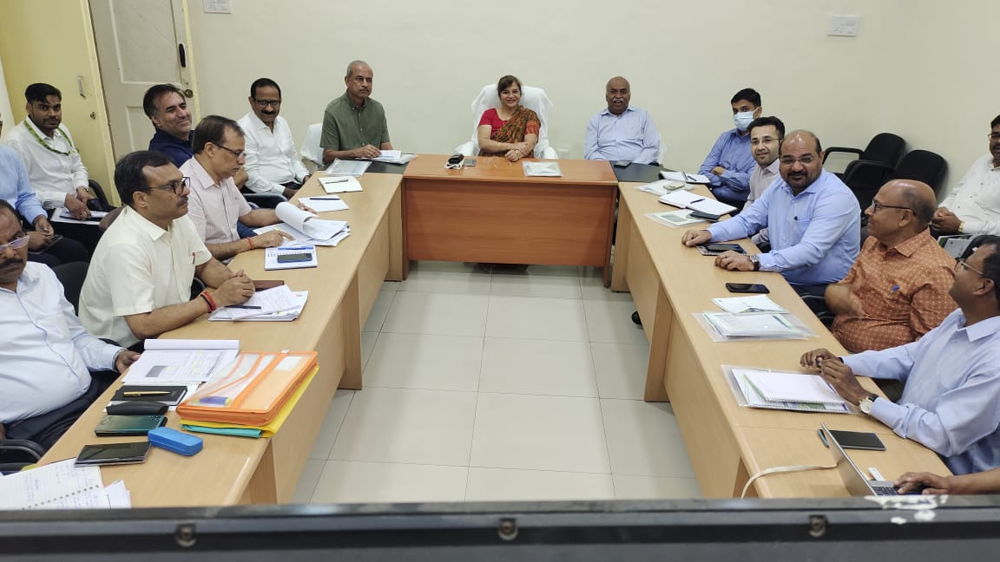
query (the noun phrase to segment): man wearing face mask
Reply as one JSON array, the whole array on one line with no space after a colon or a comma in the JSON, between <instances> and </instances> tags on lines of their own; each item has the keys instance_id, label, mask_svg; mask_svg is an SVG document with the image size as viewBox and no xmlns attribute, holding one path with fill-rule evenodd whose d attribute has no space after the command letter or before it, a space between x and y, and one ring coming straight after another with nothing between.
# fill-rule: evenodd
<instances>
[{"instance_id":1,"label":"man wearing face mask","mask_svg":"<svg viewBox=\"0 0 1000 562\"><path fill-rule=\"evenodd\" d=\"M245 134L245 168L249 177L245 187L256 193L281 195L290 199L310 175L297 154L289 125L279 114L281 106L281 90L277 83L268 78L259 78L252 83L249 101L252 110L237 121Z\"/></svg>"},{"instance_id":2,"label":"man wearing face mask","mask_svg":"<svg viewBox=\"0 0 1000 562\"><path fill-rule=\"evenodd\" d=\"M749 193L749 177L754 165L754 160L750 152L750 137L748 129L751 122L762 114L760 94L751 88L745 88L736 93L730 100L735 128L722 133L699 168L698 173L709 177L712 194L719 200L741 209Z\"/></svg>"}]
</instances>

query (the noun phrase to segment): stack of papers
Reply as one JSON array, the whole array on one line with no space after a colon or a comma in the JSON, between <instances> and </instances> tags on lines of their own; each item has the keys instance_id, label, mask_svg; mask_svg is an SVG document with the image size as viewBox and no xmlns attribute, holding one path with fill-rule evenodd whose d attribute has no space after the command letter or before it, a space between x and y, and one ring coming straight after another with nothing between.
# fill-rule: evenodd
<instances>
[{"instance_id":1,"label":"stack of papers","mask_svg":"<svg viewBox=\"0 0 1000 562\"><path fill-rule=\"evenodd\" d=\"M291 291L285 284L271 289L256 292L249 300L242 304L219 308L210 315L209 321L292 321L299 317L305 305L308 295L308 291Z\"/></svg>"},{"instance_id":2,"label":"stack of papers","mask_svg":"<svg viewBox=\"0 0 1000 562\"><path fill-rule=\"evenodd\" d=\"M733 368L730 373L732 382L737 383L733 390L741 394L737 398L741 405L759 408L835 413L850 413L847 403L818 375L801 373L778 372L741 368Z\"/></svg>"},{"instance_id":3,"label":"stack of papers","mask_svg":"<svg viewBox=\"0 0 1000 562\"><path fill-rule=\"evenodd\" d=\"M57 509L94 509L131 508L130 495L123 482L119 480L104 488L99 467L74 467L75 458L0 477L0 510Z\"/></svg>"},{"instance_id":4,"label":"stack of papers","mask_svg":"<svg viewBox=\"0 0 1000 562\"><path fill-rule=\"evenodd\" d=\"M742 313L738 314L722 312L703 312L702 316L708 328L723 340L743 338L770 339L799 339L808 337L810 333L802 326L797 326L789 320L795 317L789 314L771 313Z\"/></svg>"},{"instance_id":5,"label":"stack of papers","mask_svg":"<svg viewBox=\"0 0 1000 562\"><path fill-rule=\"evenodd\" d=\"M686 184L680 181L668 180L664 179L638 186L635 188L659 196L664 195L671 191L678 189L686 188Z\"/></svg>"},{"instance_id":6,"label":"stack of papers","mask_svg":"<svg viewBox=\"0 0 1000 562\"><path fill-rule=\"evenodd\" d=\"M724 215L736 210L736 207L683 190L677 190L664 195L659 198L659 202L681 208L686 208L714 215Z\"/></svg>"},{"instance_id":7,"label":"stack of papers","mask_svg":"<svg viewBox=\"0 0 1000 562\"><path fill-rule=\"evenodd\" d=\"M707 176L699 174L687 174L683 172L665 171L661 171L660 174L663 179L688 183L699 184L709 184L710 180Z\"/></svg>"},{"instance_id":8,"label":"stack of papers","mask_svg":"<svg viewBox=\"0 0 1000 562\"><path fill-rule=\"evenodd\" d=\"M301 268L311 268L319 266L315 246L311 245L306 246L286 246L267 248L265 251L265 257L264 268L269 271L274 270L294 269Z\"/></svg>"},{"instance_id":9,"label":"stack of papers","mask_svg":"<svg viewBox=\"0 0 1000 562\"><path fill-rule=\"evenodd\" d=\"M405 164L412 160L416 156L415 154L403 153L398 150L381 150L380 156L372 159L372 161L396 164Z\"/></svg>"},{"instance_id":10,"label":"stack of papers","mask_svg":"<svg viewBox=\"0 0 1000 562\"><path fill-rule=\"evenodd\" d=\"M350 207L338 196L332 195L317 197L308 197L299 199L299 201L317 212L326 212L346 210Z\"/></svg>"},{"instance_id":11,"label":"stack of papers","mask_svg":"<svg viewBox=\"0 0 1000 562\"><path fill-rule=\"evenodd\" d=\"M145 343L145 350L140 357L130 368L124 379L124 384L165 386L170 385L190 385L203 383L217 366L232 363L239 351L239 340L148 339Z\"/></svg>"},{"instance_id":12,"label":"stack of papers","mask_svg":"<svg viewBox=\"0 0 1000 562\"><path fill-rule=\"evenodd\" d=\"M556 177L562 176L561 169L557 161L522 161L524 176L533 176Z\"/></svg>"},{"instance_id":13,"label":"stack of papers","mask_svg":"<svg viewBox=\"0 0 1000 562\"><path fill-rule=\"evenodd\" d=\"M311 245L316 246L336 246L351 233L347 221L320 219L314 214L303 210L290 203L282 202L275 209L277 217L285 222L256 229L256 233L261 234L270 230L279 229L291 235L294 239L283 241L282 247Z\"/></svg>"},{"instance_id":14,"label":"stack of papers","mask_svg":"<svg viewBox=\"0 0 1000 562\"><path fill-rule=\"evenodd\" d=\"M717 298L713 299L714 303L727 312L736 314L758 312L767 312L784 313L788 311L776 303L766 295L755 295L753 296L722 298Z\"/></svg>"},{"instance_id":15,"label":"stack of papers","mask_svg":"<svg viewBox=\"0 0 1000 562\"><path fill-rule=\"evenodd\" d=\"M350 192L362 192L362 187L359 181L354 176L325 176L318 179L326 194L332 194Z\"/></svg>"},{"instance_id":16,"label":"stack of papers","mask_svg":"<svg viewBox=\"0 0 1000 562\"><path fill-rule=\"evenodd\" d=\"M339 176L361 176L368 168L371 164L371 161L365 160L347 160L335 159L333 163L325 170L328 175Z\"/></svg>"},{"instance_id":17,"label":"stack of papers","mask_svg":"<svg viewBox=\"0 0 1000 562\"><path fill-rule=\"evenodd\" d=\"M90 219L82 220L75 219L66 207L60 207L55 210L50 220L53 222L57 222L75 224L82 224L98 226L100 222L109 212L90 210Z\"/></svg>"},{"instance_id":18,"label":"stack of papers","mask_svg":"<svg viewBox=\"0 0 1000 562\"><path fill-rule=\"evenodd\" d=\"M690 216L691 210L678 210L676 211L671 211L655 213L647 213L646 216L658 223L673 227L678 227L706 221L701 218L694 218Z\"/></svg>"}]
</instances>

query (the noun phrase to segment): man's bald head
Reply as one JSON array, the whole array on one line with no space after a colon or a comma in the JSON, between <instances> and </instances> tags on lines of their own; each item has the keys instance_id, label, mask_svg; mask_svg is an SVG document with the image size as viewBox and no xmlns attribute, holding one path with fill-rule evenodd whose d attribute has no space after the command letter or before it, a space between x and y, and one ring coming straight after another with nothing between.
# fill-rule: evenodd
<instances>
[{"instance_id":1,"label":"man's bald head","mask_svg":"<svg viewBox=\"0 0 1000 562\"><path fill-rule=\"evenodd\" d=\"M627 110L630 100L630 84L626 79L620 76L615 76L609 80L606 86L606 98L608 109L612 114L619 115L623 113Z\"/></svg>"},{"instance_id":2,"label":"man's bald head","mask_svg":"<svg viewBox=\"0 0 1000 562\"><path fill-rule=\"evenodd\" d=\"M918 180L896 179L886 183L882 188L896 195L903 204L911 209L919 224L921 230L926 227L931 221L937 206L936 196L932 188L927 184Z\"/></svg>"},{"instance_id":3,"label":"man's bald head","mask_svg":"<svg viewBox=\"0 0 1000 562\"><path fill-rule=\"evenodd\" d=\"M806 189L816 181L822 173L822 151L819 140L813 133L803 130L794 130L784 138L779 146L779 174L796 195Z\"/></svg>"}]
</instances>

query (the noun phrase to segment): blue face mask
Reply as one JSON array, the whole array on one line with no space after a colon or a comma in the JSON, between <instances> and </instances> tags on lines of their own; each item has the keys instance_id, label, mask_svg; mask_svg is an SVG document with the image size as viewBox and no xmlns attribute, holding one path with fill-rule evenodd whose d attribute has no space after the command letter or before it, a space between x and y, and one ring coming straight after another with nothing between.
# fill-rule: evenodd
<instances>
[{"instance_id":1,"label":"blue face mask","mask_svg":"<svg viewBox=\"0 0 1000 562\"><path fill-rule=\"evenodd\" d=\"M743 132L747 130L750 124L754 120L753 111L737 112L733 117L734 124L739 131Z\"/></svg>"}]
</instances>

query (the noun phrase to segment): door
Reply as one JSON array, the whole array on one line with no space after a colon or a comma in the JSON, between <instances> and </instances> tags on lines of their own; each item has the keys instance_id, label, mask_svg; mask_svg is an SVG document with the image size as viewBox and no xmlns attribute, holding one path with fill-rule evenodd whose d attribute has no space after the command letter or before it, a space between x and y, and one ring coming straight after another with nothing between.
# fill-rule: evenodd
<instances>
[{"instance_id":1,"label":"door","mask_svg":"<svg viewBox=\"0 0 1000 562\"><path fill-rule=\"evenodd\" d=\"M185 16L186 0L91 0L90 4L101 77L103 83L113 147L116 161L129 152L146 149L155 130L142 109L142 96L150 86L160 83L172 83L180 86L188 98L188 105L197 116L194 77Z\"/></svg>"}]
</instances>

